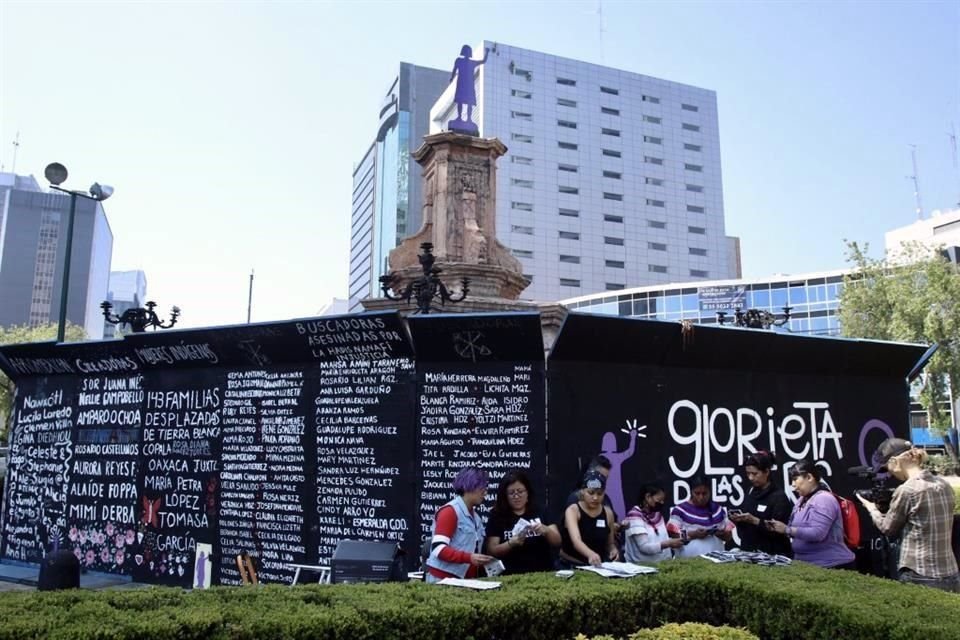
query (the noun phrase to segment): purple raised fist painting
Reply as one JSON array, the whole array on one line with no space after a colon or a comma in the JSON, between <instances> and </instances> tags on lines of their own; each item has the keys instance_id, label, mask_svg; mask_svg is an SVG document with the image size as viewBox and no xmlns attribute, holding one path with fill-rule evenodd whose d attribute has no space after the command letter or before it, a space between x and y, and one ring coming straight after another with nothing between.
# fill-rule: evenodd
<instances>
[{"instance_id":1,"label":"purple raised fist painting","mask_svg":"<svg viewBox=\"0 0 960 640\"><path fill-rule=\"evenodd\" d=\"M490 49L486 49L482 60L476 60L472 59L473 52L471 46L463 45L460 55L455 61L450 80L456 78L455 101L457 105L457 117L447 123L449 130L470 135L479 136L479 129L472 120L472 112L477 103L474 81L475 69L486 62Z\"/></svg>"}]
</instances>

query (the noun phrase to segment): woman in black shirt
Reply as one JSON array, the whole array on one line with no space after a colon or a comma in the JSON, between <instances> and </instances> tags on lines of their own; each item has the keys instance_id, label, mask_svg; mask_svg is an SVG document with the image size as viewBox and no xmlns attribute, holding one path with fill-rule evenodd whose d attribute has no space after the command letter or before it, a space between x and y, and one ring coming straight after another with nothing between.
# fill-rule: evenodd
<instances>
[{"instance_id":1,"label":"woman in black shirt","mask_svg":"<svg viewBox=\"0 0 960 640\"><path fill-rule=\"evenodd\" d=\"M748 551L758 551L792 557L791 545L787 537L770 530L764 526L764 521L771 520L782 522L788 522L792 510L792 506L784 491L773 482L771 470L775 462L773 455L769 452L760 450L745 459L745 473L752 486L745 498L739 515L730 514L730 519L736 523L741 549Z\"/></svg>"},{"instance_id":2,"label":"woman in black shirt","mask_svg":"<svg viewBox=\"0 0 960 640\"><path fill-rule=\"evenodd\" d=\"M561 535L556 525L546 525L541 520L540 514L534 507L534 493L528 476L522 470L512 470L505 474L498 487L496 503L489 517L486 528L486 551L503 561L506 573L512 574L551 570L553 566L551 548L561 544ZM525 520L525 525L519 522Z\"/></svg>"},{"instance_id":3,"label":"woman in black shirt","mask_svg":"<svg viewBox=\"0 0 960 640\"><path fill-rule=\"evenodd\" d=\"M595 566L607 561L615 561L619 559L619 554L615 539L615 520L612 509L603 504L606 478L597 471L588 471L582 481L579 500L565 509L564 516L564 525L562 536L561 560L565 563L573 566L590 564Z\"/></svg>"}]
</instances>

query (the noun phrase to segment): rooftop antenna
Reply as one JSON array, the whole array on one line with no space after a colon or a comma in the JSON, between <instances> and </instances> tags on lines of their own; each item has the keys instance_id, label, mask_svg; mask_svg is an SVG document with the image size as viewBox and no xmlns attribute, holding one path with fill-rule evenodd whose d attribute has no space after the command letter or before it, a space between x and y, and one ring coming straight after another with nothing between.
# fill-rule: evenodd
<instances>
[{"instance_id":1,"label":"rooftop antenna","mask_svg":"<svg viewBox=\"0 0 960 640\"><path fill-rule=\"evenodd\" d=\"M919 185L917 162L917 145L910 144L911 150L913 174L906 177L914 182L914 193L916 204L916 211L918 220L923 220L923 213Z\"/></svg>"},{"instance_id":2,"label":"rooftop antenna","mask_svg":"<svg viewBox=\"0 0 960 640\"><path fill-rule=\"evenodd\" d=\"M606 64L604 46L604 39L605 29L603 15L603 4L602 0L598 0L597 5L598 27L601 64Z\"/></svg>"},{"instance_id":3,"label":"rooftop antenna","mask_svg":"<svg viewBox=\"0 0 960 640\"><path fill-rule=\"evenodd\" d=\"M957 172L958 183L958 187L960 187L960 166L958 166L958 150L956 130L953 121L950 125L951 130L949 135L952 153L952 159L955 172ZM960 191L958 191L958 197L957 206L960 207Z\"/></svg>"},{"instance_id":4,"label":"rooftop antenna","mask_svg":"<svg viewBox=\"0 0 960 640\"><path fill-rule=\"evenodd\" d=\"M14 141L12 141L13 151L13 156L11 169L11 173L15 175L16 171L17 154L20 143L20 133L21 132L17 131Z\"/></svg>"}]
</instances>

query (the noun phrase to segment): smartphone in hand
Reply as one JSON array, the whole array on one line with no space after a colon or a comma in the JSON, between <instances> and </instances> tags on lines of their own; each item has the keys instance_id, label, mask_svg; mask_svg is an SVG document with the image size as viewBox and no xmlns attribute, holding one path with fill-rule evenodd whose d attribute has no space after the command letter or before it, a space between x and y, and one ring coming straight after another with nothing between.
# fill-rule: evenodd
<instances>
[{"instance_id":1,"label":"smartphone in hand","mask_svg":"<svg viewBox=\"0 0 960 640\"><path fill-rule=\"evenodd\" d=\"M744 512L738 509L732 509L728 510L728 516L735 516L733 517L744 515Z\"/></svg>"}]
</instances>

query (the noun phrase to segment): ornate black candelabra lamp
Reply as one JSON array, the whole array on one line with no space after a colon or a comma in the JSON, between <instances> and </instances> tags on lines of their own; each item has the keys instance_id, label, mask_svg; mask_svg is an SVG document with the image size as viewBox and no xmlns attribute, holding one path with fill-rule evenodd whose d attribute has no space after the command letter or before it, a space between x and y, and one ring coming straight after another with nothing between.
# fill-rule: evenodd
<instances>
[{"instance_id":1,"label":"ornate black candelabra lamp","mask_svg":"<svg viewBox=\"0 0 960 640\"><path fill-rule=\"evenodd\" d=\"M152 301L147 301L144 308L136 307L128 309L118 316L111 313L113 305L108 301L103 301L100 306L107 322L116 325L128 325L132 333L144 333L148 327L165 329L173 327L176 323L181 312L179 307L173 305L169 322L165 323L159 319L154 309L157 305Z\"/></svg>"},{"instance_id":2,"label":"ornate black candelabra lamp","mask_svg":"<svg viewBox=\"0 0 960 640\"><path fill-rule=\"evenodd\" d=\"M455 303L464 300L469 292L469 278L462 278L460 293L456 295L451 293L440 279L441 268L434 266L433 244L425 241L421 246L422 251L418 258L423 271L423 275L413 280L398 293L391 293L395 288L396 274L392 273L385 274L379 278L381 289L385 297L392 300L403 300L409 303L413 297L417 306L416 314L422 313L427 314L431 312L433 300L438 299L442 307L448 302Z\"/></svg>"},{"instance_id":3,"label":"ornate black candelabra lamp","mask_svg":"<svg viewBox=\"0 0 960 640\"><path fill-rule=\"evenodd\" d=\"M757 329L768 329L785 325L789 322L792 307L786 306L783 309L783 317L779 318L769 311L754 309L743 310L736 308L734 312L733 324L738 327ZM717 320L718 324L723 325L728 320L727 312L717 312Z\"/></svg>"}]
</instances>

